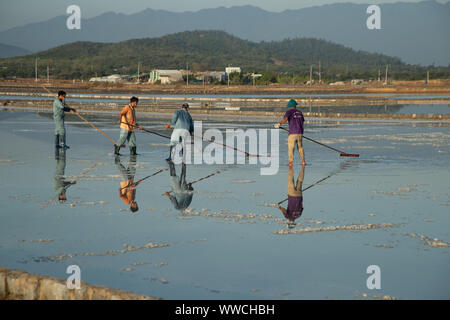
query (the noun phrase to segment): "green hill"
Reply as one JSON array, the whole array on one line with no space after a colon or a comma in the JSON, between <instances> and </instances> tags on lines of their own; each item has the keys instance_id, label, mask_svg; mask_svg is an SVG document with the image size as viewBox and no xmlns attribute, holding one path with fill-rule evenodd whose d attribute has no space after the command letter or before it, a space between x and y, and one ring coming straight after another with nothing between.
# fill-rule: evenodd
<instances>
[{"instance_id":1,"label":"green hill","mask_svg":"<svg viewBox=\"0 0 450 320\"><path fill-rule=\"evenodd\" d=\"M75 78L89 79L94 76L102 76L116 73L123 74L136 74L139 61L141 73L156 69L185 69L188 63L191 71L221 70L230 65L241 67L244 72L256 72L270 74L296 76L305 78L309 77L310 65L314 63L316 72L318 62L321 61L322 78L332 80L356 77L369 78L377 78L378 70L388 64L392 76L399 78L423 78L426 72L424 68L405 64L398 58L358 51L327 41L309 38L289 39L277 42L262 42L258 43L240 39L221 31L189 31L156 38L133 39L117 43L76 42L22 57L0 59L0 76L34 77L35 58L38 57L39 75L45 76L48 64L52 78L70 79ZM450 68L433 68L434 76L440 72L442 77L448 77Z\"/></svg>"}]
</instances>

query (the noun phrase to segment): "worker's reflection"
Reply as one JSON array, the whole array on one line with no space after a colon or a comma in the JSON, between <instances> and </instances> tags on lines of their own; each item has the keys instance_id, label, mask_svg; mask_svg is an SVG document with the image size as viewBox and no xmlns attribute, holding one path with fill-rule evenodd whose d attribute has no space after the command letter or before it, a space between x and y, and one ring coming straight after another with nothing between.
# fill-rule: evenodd
<instances>
[{"instance_id":1,"label":"worker's reflection","mask_svg":"<svg viewBox=\"0 0 450 320\"><path fill-rule=\"evenodd\" d=\"M56 196L60 202L64 202L67 200L66 193L68 188L72 185L76 184L76 181L66 181L64 177L65 173L66 163L66 150L62 149L56 149L55 147L55 151L56 169L54 175L54 191Z\"/></svg>"},{"instance_id":2,"label":"worker's reflection","mask_svg":"<svg viewBox=\"0 0 450 320\"><path fill-rule=\"evenodd\" d=\"M295 220L299 218L302 214L303 210L303 202L302 185L304 177L305 166L303 166L297 178L296 184L294 181L294 171L292 167L289 168L288 179L288 185L287 190L288 194L287 203L287 207L286 209L280 206L280 202L277 206L283 214L288 221L286 225L290 228L294 228L296 224Z\"/></svg>"},{"instance_id":3,"label":"worker's reflection","mask_svg":"<svg viewBox=\"0 0 450 320\"><path fill-rule=\"evenodd\" d=\"M188 208L192 201L193 195L193 190L192 183L186 183L186 164L184 163L181 164L181 175L179 176L176 175L176 170L173 161L169 161L170 174L171 192L165 192L165 195L169 198L173 205L176 210L180 210L184 214L184 210Z\"/></svg>"},{"instance_id":4,"label":"worker's reflection","mask_svg":"<svg viewBox=\"0 0 450 320\"><path fill-rule=\"evenodd\" d=\"M135 200L136 194L136 188L140 181L135 183L134 181L136 170L136 155L130 155L129 163L127 168L121 163L119 155L115 157L115 163L120 171L123 178L123 181L120 182L119 195L125 204L129 205L132 212L138 211L138 206Z\"/></svg>"}]
</instances>

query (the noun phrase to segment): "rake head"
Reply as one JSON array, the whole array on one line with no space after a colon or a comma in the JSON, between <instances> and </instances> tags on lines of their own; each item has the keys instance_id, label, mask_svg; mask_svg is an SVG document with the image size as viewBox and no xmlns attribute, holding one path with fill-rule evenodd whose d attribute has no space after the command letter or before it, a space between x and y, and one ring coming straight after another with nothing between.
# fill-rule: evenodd
<instances>
[{"instance_id":1,"label":"rake head","mask_svg":"<svg viewBox=\"0 0 450 320\"><path fill-rule=\"evenodd\" d=\"M359 154L355 154L341 153L340 156L343 157L357 157L361 156Z\"/></svg>"}]
</instances>

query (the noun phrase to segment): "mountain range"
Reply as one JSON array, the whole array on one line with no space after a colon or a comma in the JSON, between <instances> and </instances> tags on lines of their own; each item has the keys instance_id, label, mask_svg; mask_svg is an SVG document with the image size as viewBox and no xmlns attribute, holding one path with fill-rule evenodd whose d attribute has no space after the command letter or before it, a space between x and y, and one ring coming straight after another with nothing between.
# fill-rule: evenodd
<instances>
[{"instance_id":1,"label":"mountain range","mask_svg":"<svg viewBox=\"0 0 450 320\"><path fill-rule=\"evenodd\" d=\"M0 58L4 58L18 56L23 56L31 53L30 51L16 46L7 45L0 43Z\"/></svg>"},{"instance_id":2,"label":"mountain range","mask_svg":"<svg viewBox=\"0 0 450 320\"><path fill-rule=\"evenodd\" d=\"M75 42L26 56L0 59L0 76L34 77L36 58L38 58L38 74L45 74L48 66L52 77L67 79L80 78L84 79L117 73L125 75L136 75L139 64L141 74L156 69L185 69L189 64L189 70L195 72L211 70L223 70L227 66L240 66L244 72L261 72L270 77L291 77L295 75L303 79L308 79L310 75L310 66L314 64L313 71L317 75L320 60L322 78L327 80L360 77L367 79L376 77L380 69L388 65L392 76L399 79L410 79L423 78L426 72L425 68L403 63L399 58L356 50L329 41L310 38L300 38L266 42L251 42L221 31L204 30L206 31L186 31L156 38L135 39L114 43L86 42ZM435 78L450 76L450 68L446 67L428 68Z\"/></svg>"},{"instance_id":3,"label":"mountain range","mask_svg":"<svg viewBox=\"0 0 450 320\"><path fill-rule=\"evenodd\" d=\"M269 12L253 6L221 7L193 12L175 12L147 9L138 13L128 15L110 12L88 19L81 19L81 30L68 30L66 26L67 16L59 16L47 21L14 28L0 32L0 43L21 47L33 52L44 50L75 41L116 42L138 38L158 37L188 30L222 30L243 39L257 42L262 41L277 41L291 38L304 37L322 39L347 46L354 49L397 57L410 64L433 65L431 64L446 66L450 64L450 38L448 32L450 28L450 2L443 4L432 0L415 3L392 3L380 4L381 12L381 30L369 30L366 25L368 4L339 3L285 11L279 13Z\"/></svg>"}]
</instances>

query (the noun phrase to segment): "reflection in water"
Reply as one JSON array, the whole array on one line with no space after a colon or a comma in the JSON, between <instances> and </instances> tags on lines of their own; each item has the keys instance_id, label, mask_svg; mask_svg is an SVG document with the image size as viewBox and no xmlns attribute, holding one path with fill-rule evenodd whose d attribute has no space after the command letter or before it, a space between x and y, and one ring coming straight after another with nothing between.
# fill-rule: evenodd
<instances>
[{"instance_id":1,"label":"reflection in water","mask_svg":"<svg viewBox=\"0 0 450 320\"><path fill-rule=\"evenodd\" d=\"M54 187L55 197L57 197L60 202L64 202L67 200L66 193L68 188L72 185L76 184L76 181L65 181L64 179L66 164L66 151L63 149L55 148L55 153L56 167L54 175Z\"/></svg>"},{"instance_id":2,"label":"reflection in water","mask_svg":"<svg viewBox=\"0 0 450 320\"><path fill-rule=\"evenodd\" d=\"M304 176L305 166L302 166L302 168L298 175L296 183L294 181L294 171L292 167L289 168L288 178L288 182L287 191L288 195L287 202L288 200L287 208L281 207L279 203L277 207L278 207L288 221L287 225L290 229L296 226L295 220L301 216L303 211L303 196L302 187Z\"/></svg>"},{"instance_id":3,"label":"reflection in water","mask_svg":"<svg viewBox=\"0 0 450 320\"><path fill-rule=\"evenodd\" d=\"M173 205L176 210L180 210L182 213L188 208L192 201L193 195L193 190L192 183L186 183L186 164L182 162L181 169L181 175L179 176L176 175L176 170L173 161L169 161L170 172L170 176L171 192L166 192L165 195L169 198Z\"/></svg>"},{"instance_id":4,"label":"reflection in water","mask_svg":"<svg viewBox=\"0 0 450 320\"><path fill-rule=\"evenodd\" d=\"M360 160L348 160L341 163L339 168L325 177L313 183L307 187L303 189L302 188L304 177L304 172L305 168L303 165L301 170L297 179L297 183L294 185L294 174L292 166L289 168L288 179L288 198L272 205L281 210L288 221L288 227L292 228L296 226L295 220L301 216L303 211L303 193L326 180L347 169L351 168L358 164L363 162ZM280 205L288 200L288 205L286 209L280 206Z\"/></svg>"},{"instance_id":5,"label":"reflection in water","mask_svg":"<svg viewBox=\"0 0 450 320\"><path fill-rule=\"evenodd\" d=\"M138 211L138 206L135 200L136 194L136 187L142 180L135 183L134 179L136 171L136 155L130 155L129 163L127 168L121 163L119 155L115 157L115 162L124 180L120 182L119 196L125 204L129 205L132 212Z\"/></svg>"}]
</instances>

